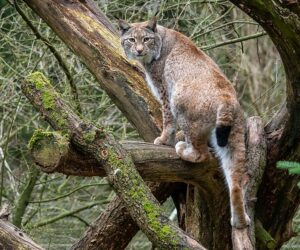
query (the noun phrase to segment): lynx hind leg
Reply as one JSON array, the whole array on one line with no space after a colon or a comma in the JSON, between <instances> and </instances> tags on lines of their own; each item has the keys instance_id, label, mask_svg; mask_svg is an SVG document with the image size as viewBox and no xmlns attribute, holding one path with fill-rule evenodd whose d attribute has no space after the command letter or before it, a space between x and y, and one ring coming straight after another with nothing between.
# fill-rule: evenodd
<instances>
[{"instance_id":1,"label":"lynx hind leg","mask_svg":"<svg viewBox=\"0 0 300 250\"><path fill-rule=\"evenodd\" d=\"M230 135L227 147L220 147L217 142L216 133L213 133L212 137L212 141L215 150L220 159L222 168L225 175L229 191L230 200L231 216L231 226L238 228L244 228L250 225L250 219L246 212L244 196L244 187L242 186L243 180L245 173L245 152L244 137L243 133L235 133L234 128Z\"/></svg>"},{"instance_id":2,"label":"lynx hind leg","mask_svg":"<svg viewBox=\"0 0 300 250\"><path fill-rule=\"evenodd\" d=\"M190 138L190 136L186 135L185 142L181 141L178 142L175 147L176 151L177 154L184 160L191 162L201 162L206 161L211 159L211 155L209 152L207 144L207 138L205 137L193 136L195 137Z\"/></svg>"},{"instance_id":3,"label":"lynx hind leg","mask_svg":"<svg viewBox=\"0 0 300 250\"><path fill-rule=\"evenodd\" d=\"M186 161L193 162L201 162L209 159L210 158L206 156L208 155L202 154L196 149L194 147L191 143L183 142L184 141L179 141L175 146L176 153L180 156L180 158Z\"/></svg>"}]
</instances>

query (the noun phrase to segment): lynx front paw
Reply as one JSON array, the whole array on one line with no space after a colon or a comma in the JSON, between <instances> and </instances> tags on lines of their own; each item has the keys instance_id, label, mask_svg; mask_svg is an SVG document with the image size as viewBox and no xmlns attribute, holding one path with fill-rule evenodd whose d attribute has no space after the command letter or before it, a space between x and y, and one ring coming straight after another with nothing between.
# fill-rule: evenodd
<instances>
[{"instance_id":1,"label":"lynx front paw","mask_svg":"<svg viewBox=\"0 0 300 250\"><path fill-rule=\"evenodd\" d=\"M167 139L162 136L159 137L158 137L154 140L154 144L157 145L163 145L174 146L175 142L174 143L174 139Z\"/></svg>"},{"instance_id":2,"label":"lynx front paw","mask_svg":"<svg viewBox=\"0 0 300 250\"><path fill-rule=\"evenodd\" d=\"M161 137L157 137L154 141L154 144L157 145L163 145L164 143Z\"/></svg>"},{"instance_id":3,"label":"lynx front paw","mask_svg":"<svg viewBox=\"0 0 300 250\"><path fill-rule=\"evenodd\" d=\"M241 217L237 216L233 216L231 219L231 223L232 227L234 227L240 229L244 228L250 225L251 223L251 221L248 215L245 212L244 216Z\"/></svg>"}]
</instances>

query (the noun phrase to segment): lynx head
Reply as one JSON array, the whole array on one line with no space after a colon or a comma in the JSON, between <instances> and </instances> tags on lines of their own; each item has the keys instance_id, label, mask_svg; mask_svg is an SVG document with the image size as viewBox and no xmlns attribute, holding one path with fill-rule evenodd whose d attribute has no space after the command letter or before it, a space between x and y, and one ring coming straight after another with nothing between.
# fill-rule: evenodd
<instances>
[{"instance_id":1,"label":"lynx head","mask_svg":"<svg viewBox=\"0 0 300 250\"><path fill-rule=\"evenodd\" d=\"M139 61L144 64L151 63L154 59L158 59L160 57L160 53L162 44L161 36L157 33L156 17L153 17L152 19L146 22L129 24L123 20L119 20L119 25L121 32L121 43L124 49L126 56L130 59L134 59Z\"/></svg>"}]
</instances>

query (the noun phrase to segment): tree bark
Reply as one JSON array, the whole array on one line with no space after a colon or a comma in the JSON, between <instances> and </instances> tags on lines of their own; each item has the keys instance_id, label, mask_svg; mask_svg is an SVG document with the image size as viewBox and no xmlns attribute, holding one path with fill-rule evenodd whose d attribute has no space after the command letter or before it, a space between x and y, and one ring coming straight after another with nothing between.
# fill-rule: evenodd
<instances>
[{"instance_id":1,"label":"tree bark","mask_svg":"<svg viewBox=\"0 0 300 250\"><path fill-rule=\"evenodd\" d=\"M24 0L28 5L34 11L43 19L74 53L80 57L88 68L95 76L101 86L127 118L134 126L145 141L152 142L159 135L162 125L160 107L150 93L145 83L143 70L136 64L134 65L128 61L122 52L117 31L103 13L97 9L91 0L84 1L34 0ZM107 229L112 229L109 234L113 239L115 232L113 226ZM122 241L128 242L128 237L119 238L120 246ZM118 214L112 206L110 206L113 215ZM123 215L126 220L131 221L130 216ZM137 228L129 223L124 223L131 227ZM118 222L118 215L114 220ZM122 214L122 209L119 209L119 213ZM119 231L124 231L120 227ZM161 194L164 192L157 192Z\"/></svg>"},{"instance_id":2,"label":"tree bark","mask_svg":"<svg viewBox=\"0 0 300 250\"><path fill-rule=\"evenodd\" d=\"M267 161L261 187L260 185L255 208L258 221L257 231L261 232L257 248L264 249L279 249L285 241L291 238L294 234L292 228L292 220L300 202L300 194L297 185L300 177L288 175L287 171L280 170L276 168L276 162L280 160L288 160L299 161L298 145L300 140L300 18L299 20L300 6L298 1L273 1L269 0L263 1L257 0L251 1L241 0L243 1L230 0L233 3L255 20L263 27L273 41L279 52L284 65L287 79L287 101L277 113L265 127L265 133L267 137ZM191 221L195 223L194 219L203 209L197 210L198 204L201 200L200 194L196 194L192 187L188 189L192 194L188 193L186 197L194 197L188 200L185 206L190 209L190 213L183 211L190 216ZM225 249L220 246L218 248L214 246L212 249ZM203 230L203 225L198 225ZM263 235L268 237L262 239ZM185 218L186 222L190 219ZM193 226L197 229L197 225Z\"/></svg>"},{"instance_id":3,"label":"tree bark","mask_svg":"<svg viewBox=\"0 0 300 250\"><path fill-rule=\"evenodd\" d=\"M4 206L0 212L0 249L9 250L9 249L20 250L41 250L45 249L39 246L34 242L23 232L15 226L8 222L8 218L9 214L7 210L7 207Z\"/></svg>"},{"instance_id":4,"label":"tree bark","mask_svg":"<svg viewBox=\"0 0 300 250\"><path fill-rule=\"evenodd\" d=\"M299 178L296 176L289 176L287 171L276 169L276 162L283 159L299 161L300 158L297 149L300 139L300 21L299 17L300 9L299 1L273 1L269 0L263 1L237 1L233 0L231 1L254 19L264 28L274 43L279 52L284 65L287 79L287 94L286 107L283 107L265 128L267 136L267 164L259 191L256 207L257 216L262 223L264 227L273 237L277 242L277 249L294 234L291 227L291 222L300 201L300 194L297 185Z\"/></svg>"},{"instance_id":5,"label":"tree bark","mask_svg":"<svg viewBox=\"0 0 300 250\"><path fill-rule=\"evenodd\" d=\"M150 143L134 141L124 141L120 143L124 149L130 154L135 165L144 180L150 181L169 182L184 182L196 185L203 182L208 182L215 176L222 178L218 167L218 163L216 159L210 161L205 163L190 163L181 160L172 147L155 145ZM56 172L62 173L66 175L89 176L106 176L103 164L99 163L96 159L91 156L79 151L59 132L44 132L37 130L31 139L30 144L30 148L33 159L43 172L51 173Z\"/></svg>"},{"instance_id":6,"label":"tree bark","mask_svg":"<svg viewBox=\"0 0 300 250\"><path fill-rule=\"evenodd\" d=\"M100 214L100 215L87 230L78 242L77 242L70 248L73 250L87 250L110 249L125 249L126 247L139 229L135 222L132 219L126 208L123 203L119 198L115 198L109 205L105 211ZM156 198L158 198L159 202L162 203L168 198L173 190L175 185L170 185L165 183L153 184L148 185ZM110 232L114 232L112 237Z\"/></svg>"},{"instance_id":7,"label":"tree bark","mask_svg":"<svg viewBox=\"0 0 300 250\"><path fill-rule=\"evenodd\" d=\"M162 125L160 107L158 103L152 96L145 82L144 76L144 70L137 64L128 61L121 48L118 33L110 22L103 13L99 11L92 1L82 1L76 0L72 1L50 0L23 0L41 17L42 17L53 30L66 44L69 48L83 60L85 64L94 75L100 85L127 118L134 126L145 141L153 141L159 133L159 129Z\"/></svg>"}]
</instances>

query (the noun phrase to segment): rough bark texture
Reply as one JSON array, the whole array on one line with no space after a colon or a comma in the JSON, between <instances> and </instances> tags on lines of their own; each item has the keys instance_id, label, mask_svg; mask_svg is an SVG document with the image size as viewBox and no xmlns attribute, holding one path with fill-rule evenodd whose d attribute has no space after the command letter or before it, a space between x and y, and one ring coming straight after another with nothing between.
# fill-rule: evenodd
<instances>
[{"instance_id":1,"label":"rough bark texture","mask_svg":"<svg viewBox=\"0 0 300 250\"><path fill-rule=\"evenodd\" d=\"M261 185L260 186L255 206L256 210L256 216L260 221L257 228L259 232L265 232L260 234L258 249L268 249L268 241L271 249L279 249L282 244L294 235L291 222L298 207L300 202L300 195L299 190L296 184L300 178L296 176L289 176L287 172L276 168L276 162L283 159L290 160L299 161L300 157L298 147L300 136L300 17L299 19L300 7L298 1L273 1L269 0L263 1L258 0L250 1L243 1L230 0L233 3L258 22L267 32L277 48L281 56L285 68L287 79L287 100L285 104L265 127L265 133L267 137L267 162ZM204 209L197 209L201 200L201 194L196 196L192 187L187 190L192 190L192 194L188 193L187 197L194 197L188 200L185 206L190 212L183 211L192 219L190 221L193 228L204 228L205 224L199 225L193 225L195 219ZM210 249L227 249L222 245L214 246Z\"/></svg>"},{"instance_id":2,"label":"rough bark texture","mask_svg":"<svg viewBox=\"0 0 300 250\"><path fill-rule=\"evenodd\" d=\"M103 13L99 11L92 1L81 1L77 0L73 1L51 0L24 0L38 15L42 17L53 30L84 62L89 69L95 76L101 86L112 99L117 106L135 127L143 139L147 141L153 141L159 133L159 129L161 125L160 105L151 96L150 92L146 86L144 78L144 70L137 64L132 64L125 56L120 45L120 41L118 33L110 22Z\"/></svg>"},{"instance_id":3,"label":"rough bark texture","mask_svg":"<svg viewBox=\"0 0 300 250\"><path fill-rule=\"evenodd\" d=\"M136 167L143 179L149 181L172 182L184 182L198 185L202 182L209 182L213 175L219 175L218 163L216 159L206 163L200 163L196 164L183 161L179 158L173 147L155 145L151 143L132 141L124 141L120 144L131 156ZM103 165L98 163L96 159L78 150L58 132L48 132L36 131L32 138L30 143L31 153L35 162L40 168L44 172L50 173L57 172L67 175L90 176L106 176Z\"/></svg>"},{"instance_id":4,"label":"rough bark texture","mask_svg":"<svg viewBox=\"0 0 300 250\"><path fill-rule=\"evenodd\" d=\"M109 182L126 206L132 218L139 227L147 236L155 246L164 249L182 249L186 248L196 250L200 250L205 249L196 241L187 235L179 228L174 223L170 222L165 213L135 168L131 157L114 138L101 128L96 127L92 124L79 118L63 101L46 78L41 73L37 72L32 74L23 81L21 85L23 92L33 105L36 107L46 120L54 129L63 131L65 138L70 138L70 142L79 150L91 155L97 162L103 166Z\"/></svg>"},{"instance_id":5,"label":"rough bark texture","mask_svg":"<svg viewBox=\"0 0 300 250\"><path fill-rule=\"evenodd\" d=\"M287 172L275 168L276 161L283 159L295 160L300 159L297 145L299 141L300 125L300 45L299 4L295 1L291 4L285 4L289 1L274 1L268 0L240 1L230 0L261 24L271 37L281 56L287 73L287 103L265 128L267 139L267 164L265 173L260 187L256 205L256 214L261 223L261 228L275 239L277 249L292 236L291 221L300 201L300 194L296 185L298 177L288 176ZM74 52L80 56L113 100L135 126L145 140L151 140L157 135L161 123L159 117L158 106L145 87L142 70L135 65L130 64L122 55L118 39L114 30L108 20L92 6L91 1L25 0L28 5L42 17ZM185 221L188 226L187 230L195 235L201 234L211 239L217 233L213 227L209 227L216 217L229 221L229 208L225 214L219 213L225 209L219 205L228 197L224 195L227 191L222 187L223 180L212 181L211 187L196 188L189 186L187 196L188 201L184 203L182 198L180 204L176 204L186 216ZM230 233L228 221L225 225L220 224L219 232L226 241L210 243L214 244L211 249L230 249ZM210 202L204 198L209 193L214 196L214 201ZM194 219L203 216L203 223L196 224L200 221ZM216 190L210 191L217 182ZM112 231L111 239L115 238ZM263 245L260 249L267 249ZM184 218L179 212L179 217ZM182 189L181 194L186 190Z\"/></svg>"},{"instance_id":6,"label":"rough bark texture","mask_svg":"<svg viewBox=\"0 0 300 250\"><path fill-rule=\"evenodd\" d=\"M8 218L9 214L6 210L7 209L2 208L0 212L0 249L7 250L13 249L14 250L43 250L43 248L39 246L34 242L23 232L15 226L8 222Z\"/></svg>"},{"instance_id":7,"label":"rough bark texture","mask_svg":"<svg viewBox=\"0 0 300 250\"><path fill-rule=\"evenodd\" d=\"M87 230L81 239L71 247L72 250L87 250L110 249L125 249L125 248L134 236L139 229L135 222L132 219L126 208L123 203L119 198L115 198L109 205L105 211L100 214L100 215ZM174 188L174 186L177 184L171 185L164 183L157 184L150 184L149 186L155 196L162 203L169 197ZM113 236L115 240L112 239L111 232L114 232ZM121 240L116 240L117 239L123 239Z\"/></svg>"}]
</instances>

